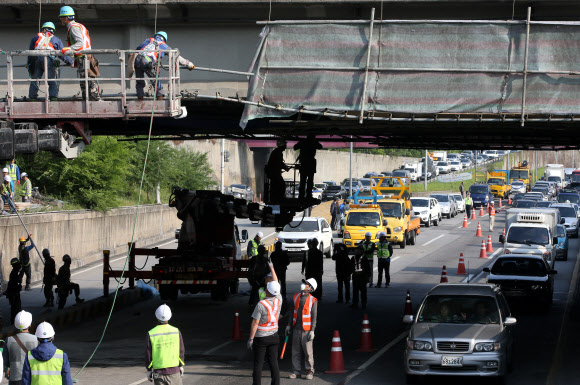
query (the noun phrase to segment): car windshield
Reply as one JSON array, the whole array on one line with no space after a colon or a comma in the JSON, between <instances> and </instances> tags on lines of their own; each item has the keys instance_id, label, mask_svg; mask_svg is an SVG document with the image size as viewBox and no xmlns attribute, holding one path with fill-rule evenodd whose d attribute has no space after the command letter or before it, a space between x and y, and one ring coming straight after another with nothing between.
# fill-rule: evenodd
<instances>
[{"instance_id":1,"label":"car windshield","mask_svg":"<svg viewBox=\"0 0 580 385\"><path fill-rule=\"evenodd\" d=\"M326 191L340 191L341 189L341 187L339 186L327 186L326 189Z\"/></svg>"},{"instance_id":2,"label":"car windshield","mask_svg":"<svg viewBox=\"0 0 580 385\"><path fill-rule=\"evenodd\" d=\"M513 243L531 245L544 245L549 243L549 236L547 228L533 227L515 227L511 226L508 232L507 241L509 243Z\"/></svg>"},{"instance_id":3,"label":"car windshield","mask_svg":"<svg viewBox=\"0 0 580 385\"><path fill-rule=\"evenodd\" d=\"M576 210L575 210L571 207L556 207L560 212L560 216L563 217L571 217L575 218L576 216Z\"/></svg>"},{"instance_id":4,"label":"car windshield","mask_svg":"<svg viewBox=\"0 0 580 385\"><path fill-rule=\"evenodd\" d=\"M453 165L460 165L460 162L458 161L454 161L450 163Z\"/></svg>"},{"instance_id":5,"label":"car windshield","mask_svg":"<svg viewBox=\"0 0 580 385\"><path fill-rule=\"evenodd\" d=\"M489 179L488 180L488 184L493 185L503 185L505 181L499 178L491 178Z\"/></svg>"},{"instance_id":6,"label":"car windshield","mask_svg":"<svg viewBox=\"0 0 580 385\"><path fill-rule=\"evenodd\" d=\"M515 179L525 179L523 180L529 179L529 170L511 170L510 173L510 178Z\"/></svg>"},{"instance_id":7,"label":"car windshield","mask_svg":"<svg viewBox=\"0 0 580 385\"><path fill-rule=\"evenodd\" d=\"M411 202L413 207L428 207L428 204L429 200L427 199L413 199L412 197Z\"/></svg>"},{"instance_id":8,"label":"car windshield","mask_svg":"<svg viewBox=\"0 0 580 385\"><path fill-rule=\"evenodd\" d=\"M535 207L539 207L546 208L550 207L550 205L554 202L550 201L539 201L538 203L537 201Z\"/></svg>"},{"instance_id":9,"label":"car windshield","mask_svg":"<svg viewBox=\"0 0 580 385\"><path fill-rule=\"evenodd\" d=\"M360 226L364 227L369 226L380 226L380 216L378 212L365 212L351 211L347 217L346 226Z\"/></svg>"},{"instance_id":10,"label":"car windshield","mask_svg":"<svg viewBox=\"0 0 580 385\"><path fill-rule=\"evenodd\" d=\"M566 237L566 231L564 226L562 225L558 225L557 228L557 235L559 238L563 238Z\"/></svg>"},{"instance_id":11,"label":"car windshield","mask_svg":"<svg viewBox=\"0 0 580 385\"><path fill-rule=\"evenodd\" d=\"M448 165L447 162L443 161L439 162L438 161L437 166L446 166Z\"/></svg>"},{"instance_id":12,"label":"car windshield","mask_svg":"<svg viewBox=\"0 0 580 385\"><path fill-rule=\"evenodd\" d=\"M523 193L518 193L520 194L515 194L513 198L515 200L523 199L522 198L526 195Z\"/></svg>"},{"instance_id":13,"label":"car windshield","mask_svg":"<svg viewBox=\"0 0 580 385\"><path fill-rule=\"evenodd\" d=\"M521 257L502 257L495 262L490 272L495 275L514 276L527 276L542 277L547 275L547 270L545 264L541 259Z\"/></svg>"},{"instance_id":14,"label":"car windshield","mask_svg":"<svg viewBox=\"0 0 580 385\"><path fill-rule=\"evenodd\" d=\"M230 185L230 188L242 189L246 189L248 187L245 185L235 184L231 184L233 185Z\"/></svg>"},{"instance_id":15,"label":"car windshield","mask_svg":"<svg viewBox=\"0 0 580 385\"><path fill-rule=\"evenodd\" d=\"M403 215L402 214L401 204L396 202L378 202L379 205L382 211L384 216L390 217L399 218Z\"/></svg>"},{"instance_id":16,"label":"car windshield","mask_svg":"<svg viewBox=\"0 0 580 385\"><path fill-rule=\"evenodd\" d=\"M369 179L361 179L360 181L363 186L370 186L371 184L371 180Z\"/></svg>"},{"instance_id":17,"label":"car windshield","mask_svg":"<svg viewBox=\"0 0 580 385\"><path fill-rule=\"evenodd\" d=\"M283 229L283 231L288 232L315 232L319 230L317 221L310 221L294 220L286 225Z\"/></svg>"},{"instance_id":18,"label":"car windshield","mask_svg":"<svg viewBox=\"0 0 580 385\"><path fill-rule=\"evenodd\" d=\"M482 296L460 295L455 296L443 295L430 295L425 300L422 306L417 322L422 323L452 323L475 324L499 324L499 313L497 303L493 297L489 296Z\"/></svg>"},{"instance_id":19,"label":"car windshield","mask_svg":"<svg viewBox=\"0 0 580 385\"><path fill-rule=\"evenodd\" d=\"M487 194L488 192L488 188L485 186L471 186L469 190L471 194Z\"/></svg>"},{"instance_id":20,"label":"car windshield","mask_svg":"<svg viewBox=\"0 0 580 385\"><path fill-rule=\"evenodd\" d=\"M432 195L430 196L436 199L440 202L449 202L449 197L446 195Z\"/></svg>"},{"instance_id":21,"label":"car windshield","mask_svg":"<svg viewBox=\"0 0 580 385\"><path fill-rule=\"evenodd\" d=\"M558 202L561 203L580 203L580 196L576 194L559 194L558 197Z\"/></svg>"},{"instance_id":22,"label":"car windshield","mask_svg":"<svg viewBox=\"0 0 580 385\"><path fill-rule=\"evenodd\" d=\"M547 180L550 181L561 182L561 178L557 176L549 176Z\"/></svg>"},{"instance_id":23,"label":"car windshield","mask_svg":"<svg viewBox=\"0 0 580 385\"><path fill-rule=\"evenodd\" d=\"M459 194L454 194L453 197L454 197L456 201L462 201L463 199L463 197Z\"/></svg>"},{"instance_id":24,"label":"car windshield","mask_svg":"<svg viewBox=\"0 0 580 385\"><path fill-rule=\"evenodd\" d=\"M580 183L580 173L576 174L572 174L571 179L572 183Z\"/></svg>"},{"instance_id":25,"label":"car windshield","mask_svg":"<svg viewBox=\"0 0 580 385\"><path fill-rule=\"evenodd\" d=\"M542 194L543 194L547 193L546 189L545 189L541 187L533 187L531 190L531 192L538 192Z\"/></svg>"},{"instance_id":26,"label":"car windshield","mask_svg":"<svg viewBox=\"0 0 580 385\"><path fill-rule=\"evenodd\" d=\"M528 208L535 207L536 202L531 200L517 200L515 207L520 208Z\"/></svg>"}]
</instances>

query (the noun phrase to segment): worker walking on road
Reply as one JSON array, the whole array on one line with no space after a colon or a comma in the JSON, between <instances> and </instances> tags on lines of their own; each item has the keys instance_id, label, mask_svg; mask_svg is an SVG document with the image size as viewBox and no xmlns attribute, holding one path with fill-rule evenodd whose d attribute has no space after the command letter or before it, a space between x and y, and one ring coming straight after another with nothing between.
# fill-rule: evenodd
<instances>
[{"instance_id":1,"label":"worker walking on road","mask_svg":"<svg viewBox=\"0 0 580 385\"><path fill-rule=\"evenodd\" d=\"M19 255L19 260L21 265L20 276L20 280L22 281L23 276L26 275L26 283L25 290L30 292L31 275L30 252L34 247L34 243L30 237L26 238L20 236L19 241L18 251ZM31 242L31 245L27 246L26 245L27 240Z\"/></svg>"},{"instance_id":2,"label":"worker walking on road","mask_svg":"<svg viewBox=\"0 0 580 385\"><path fill-rule=\"evenodd\" d=\"M161 76L157 67L161 62L166 53L162 51L160 52L152 52L156 50L172 50L167 44L168 37L167 33L163 31L159 31L152 37L148 38L135 49L142 51L138 53L135 59L135 72L137 80L136 83L136 91L139 100L143 100L144 96L145 80L144 81L145 74L150 78L154 78L151 82L155 88L155 79ZM180 65L185 66L190 70L196 68L192 62L180 56L174 61ZM156 98L159 100L164 99L163 88L160 80L157 81Z\"/></svg>"},{"instance_id":3,"label":"worker walking on road","mask_svg":"<svg viewBox=\"0 0 580 385\"><path fill-rule=\"evenodd\" d=\"M43 321L36 329L35 335L39 343L37 347L29 351L24 362L22 374L22 385L50 385L54 384L71 385L73 384L70 371L70 363L67 354L58 348L53 344L55 332L51 324Z\"/></svg>"},{"instance_id":4,"label":"worker walking on road","mask_svg":"<svg viewBox=\"0 0 580 385\"><path fill-rule=\"evenodd\" d=\"M310 294L317 289L317 283L313 278L306 280L302 280L301 292L294 295L293 299L294 309L292 322L292 326L288 325L286 328L286 336L293 334L292 341L292 361L293 373L290 374L289 378L293 379L301 377L304 369L306 380L313 380L314 370L313 341L315 336L315 331L317 323L317 312L318 300Z\"/></svg>"},{"instance_id":5,"label":"worker walking on road","mask_svg":"<svg viewBox=\"0 0 580 385\"><path fill-rule=\"evenodd\" d=\"M367 258L369 266L369 272L368 270L369 278L369 288L373 287L374 263L374 253L376 249L376 244L371 240L372 236L372 232L366 232L364 240L360 242L364 250L364 253Z\"/></svg>"},{"instance_id":6,"label":"worker walking on road","mask_svg":"<svg viewBox=\"0 0 580 385\"><path fill-rule=\"evenodd\" d=\"M465 204L466 210L466 214L468 218L471 218L471 214L473 207L473 200L471 197L469 192L466 193Z\"/></svg>"},{"instance_id":7,"label":"worker walking on road","mask_svg":"<svg viewBox=\"0 0 580 385\"><path fill-rule=\"evenodd\" d=\"M254 353L253 374L253 385L260 385L262 376L263 365L265 357L267 356L271 372L271 385L280 385L280 375L278 363L278 348L279 344L278 327L278 321L280 317L280 311L282 304L282 300L280 292L280 283L273 281L268 283L266 290L267 297L259 302L252 315L252 320L249 339L247 344L248 349L253 349Z\"/></svg>"},{"instance_id":8,"label":"worker walking on road","mask_svg":"<svg viewBox=\"0 0 580 385\"><path fill-rule=\"evenodd\" d=\"M99 76L98 61L92 54L84 54L79 51L91 50L91 40L87 28L82 24L75 21L75 11L69 6L61 7L59 16L62 24L67 28L67 37L68 47L62 48L61 53L66 55L69 51L73 51L74 57L74 65L77 69L78 75L81 80L80 85L83 100L86 100L85 75L85 69L88 74L89 100L97 101L101 99L98 85L96 81L89 79L94 79Z\"/></svg>"},{"instance_id":9,"label":"worker walking on road","mask_svg":"<svg viewBox=\"0 0 580 385\"><path fill-rule=\"evenodd\" d=\"M385 288L388 288L390 284L390 266L391 258L393 254L393 247L387 239L387 235L385 232L381 232L379 236L379 241L376 246L377 250L378 268L378 278L376 287L380 288L382 283L382 277L384 272L385 280Z\"/></svg>"},{"instance_id":10,"label":"worker walking on road","mask_svg":"<svg viewBox=\"0 0 580 385\"><path fill-rule=\"evenodd\" d=\"M286 185L282 175L283 171L289 171L290 167L284 162L284 152L287 148L287 142L283 139L278 139L277 146L270 155L266 168L266 175L270 181L269 190L269 199L268 204L272 204L281 203L285 198Z\"/></svg>"},{"instance_id":11,"label":"worker walking on road","mask_svg":"<svg viewBox=\"0 0 580 385\"><path fill-rule=\"evenodd\" d=\"M68 254L64 254L63 259L64 265L60 267L57 277L58 305L59 310L64 308L65 306L68 295L74 291L75 295L75 300L77 304L85 301L79 297L80 293L80 289L79 285L70 281L71 275L70 267L72 262L71 258Z\"/></svg>"},{"instance_id":12,"label":"worker walking on road","mask_svg":"<svg viewBox=\"0 0 580 385\"><path fill-rule=\"evenodd\" d=\"M306 279L313 278L317 281L317 287L312 294L320 301L322 297L322 286L323 266L324 256L318 247L318 239L312 238L308 244L309 249L304 255L302 265L302 274L304 274Z\"/></svg>"},{"instance_id":13,"label":"worker walking on road","mask_svg":"<svg viewBox=\"0 0 580 385\"><path fill-rule=\"evenodd\" d=\"M462 181L459 187L459 191L463 199L465 197L465 193L464 182Z\"/></svg>"},{"instance_id":14,"label":"worker walking on road","mask_svg":"<svg viewBox=\"0 0 580 385\"><path fill-rule=\"evenodd\" d=\"M56 267L55 262L52 256L50 256L50 251L46 248L41 252L45 262L44 265L43 286L44 284L44 294L46 302L42 307L54 307L54 295L53 288L56 283Z\"/></svg>"},{"instance_id":15,"label":"worker walking on road","mask_svg":"<svg viewBox=\"0 0 580 385\"><path fill-rule=\"evenodd\" d=\"M289 257L286 251L282 250L282 242L278 241L275 244L275 250L271 253L270 258L272 264L281 286L281 293L283 298L287 297L286 296L286 274L287 268L290 264Z\"/></svg>"},{"instance_id":16,"label":"worker walking on road","mask_svg":"<svg viewBox=\"0 0 580 385\"><path fill-rule=\"evenodd\" d=\"M369 273L369 263L364 251L363 246L359 244L355 256L352 257L352 263L354 267L354 270L352 278L353 282L353 299L351 307L354 308L358 308L359 298L359 292L360 294L360 301L364 310L366 308L367 300L367 289L366 285L368 281Z\"/></svg>"},{"instance_id":17,"label":"worker walking on road","mask_svg":"<svg viewBox=\"0 0 580 385\"><path fill-rule=\"evenodd\" d=\"M20 385L22 380L22 375L24 362L29 351L38 346L38 339L33 335L29 333L29 328L32 322L32 314L23 310L16 315L14 325L18 329L18 333L8 338L6 342L6 351L4 354L4 358L6 378L9 380L9 385Z\"/></svg>"},{"instance_id":18,"label":"worker walking on road","mask_svg":"<svg viewBox=\"0 0 580 385\"><path fill-rule=\"evenodd\" d=\"M149 331L147 336L146 357L147 379L157 385L181 385L184 372L185 349L182 335L178 328L169 325L169 321L172 316L171 310L165 303L156 309L155 316L158 321L158 325Z\"/></svg>"},{"instance_id":19,"label":"worker walking on road","mask_svg":"<svg viewBox=\"0 0 580 385\"><path fill-rule=\"evenodd\" d=\"M493 231L495 221L495 217L496 213L494 206L494 201L492 200L489 205L488 207L489 221L489 231Z\"/></svg>"},{"instance_id":20,"label":"worker walking on road","mask_svg":"<svg viewBox=\"0 0 580 385\"><path fill-rule=\"evenodd\" d=\"M312 200L312 192L314 185L314 175L316 172L317 165L315 155L316 155L316 151L322 149L323 147L316 139L315 135L308 135L306 139L303 139L294 145L293 149L300 152L300 153L297 159L298 167L300 172L299 193L299 200Z\"/></svg>"},{"instance_id":21,"label":"worker walking on road","mask_svg":"<svg viewBox=\"0 0 580 385\"><path fill-rule=\"evenodd\" d=\"M250 259L258 255L258 247L263 244L261 241L263 237L263 234L260 230L253 239L248 242L247 251L247 255L249 259Z\"/></svg>"},{"instance_id":22,"label":"worker walking on road","mask_svg":"<svg viewBox=\"0 0 580 385\"><path fill-rule=\"evenodd\" d=\"M352 272L353 272L351 260L348 255L348 251L345 245L340 243L334 245L334 251L332 258L335 262L335 266L338 289L338 298L336 303L343 303L343 286L344 288L344 298L346 303L350 303L350 283Z\"/></svg>"},{"instance_id":23,"label":"worker walking on road","mask_svg":"<svg viewBox=\"0 0 580 385\"><path fill-rule=\"evenodd\" d=\"M23 172L20 177L24 180L22 188L20 194L22 198L22 202L31 202L32 188L32 184L29 178L27 173Z\"/></svg>"},{"instance_id":24,"label":"worker walking on road","mask_svg":"<svg viewBox=\"0 0 580 385\"><path fill-rule=\"evenodd\" d=\"M13 258L11 261L12 270L10 273L7 288L4 294L9 301L11 309L11 315L10 322L13 324L15 320L16 314L21 311L21 302L20 293L22 289L21 282L21 277L20 273L21 265L19 259Z\"/></svg>"}]
</instances>

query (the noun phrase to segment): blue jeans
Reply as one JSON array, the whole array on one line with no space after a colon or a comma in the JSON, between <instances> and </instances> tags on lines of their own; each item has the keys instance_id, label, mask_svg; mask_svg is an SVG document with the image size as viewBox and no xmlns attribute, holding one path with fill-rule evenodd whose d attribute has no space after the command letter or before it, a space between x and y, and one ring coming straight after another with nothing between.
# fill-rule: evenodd
<instances>
[{"instance_id":1,"label":"blue jeans","mask_svg":"<svg viewBox=\"0 0 580 385\"><path fill-rule=\"evenodd\" d=\"M155 79L156 75L156 69L153 62L149 60L142 55L138 55L135 60L135 74L137 78L144 78L146 74L150 78ZM137 96L141 98L144 97L144 90L146 83L144 79L136 81L136 90ZM157 80L157 96L163 96L162 89L161 81ZM154 87L155 84L155 80L150 81Z\"/></svg>"},{"instance_id":2,"label":"blue jeans","mask_svg":"<svg viewBox=\"0 0 580 385\"><path fill-rule=\"evenodd\" d=\"M33 70L31 76L32 79L40 79L37 81L31 81L29 89L29 99L35 99L38 97L39 85L44 88L44 83L43 79L44 73L44 57L34 57L33 66ZM52 58L46 56L48 75L48 79L57 79L57 70ZM48 83L49 93L49 97L58 97L58 86L57 82L53 80L49 80Z\"/></svg>"},{"instance_id":3,"label":"blue jeans","mask_svg":"<svg viewBox=\"0 0 580 385\"><path fill-rule=\"evenodd\" d=\"M11 212L12 213L14 214L16 212L13 205L11 200L10 200L8 196L2 195L3 204L2 211L4 211L4 207L7 203L10 208Z\"/></svg>"}]
</instances>

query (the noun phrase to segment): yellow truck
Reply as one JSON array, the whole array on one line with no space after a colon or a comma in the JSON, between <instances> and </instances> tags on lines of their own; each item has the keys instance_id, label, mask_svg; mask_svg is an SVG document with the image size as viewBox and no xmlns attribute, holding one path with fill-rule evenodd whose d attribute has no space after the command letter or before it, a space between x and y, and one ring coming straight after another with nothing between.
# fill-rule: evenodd
<instances>
[{"instance_id":1,"label":"yellow truck","mask_svg":"<svg viewBox=\"0 0 580 385\"><path fill-rule=\"evenodd\" d=\"M377 242L381 232L386 232L387 221L384 217L381 209L378 204L352 204L348 206L350 208L344 221L343 244L351 251L356 249L358 243L365 239L365 234L370 231L373 242Z\"/></svg>"},{"instance_id":2,"label":"yellow truck","mask_svg":"<svg viewBox=\"0 0 580 385\"><path fill-rule=\"evenodd\" d=\"M388 241L394 244L399 244L400 248L404 248L408 245L415 245L417 236L420 234L420 217L414 215L411 203L411 187L410 178L402 177L373 177L371 181L371 191L375 192L377 196L377 202L381 209L383 215L387 221L387 237Z\"/></svg>"},{"instance_id":3,"label":"yellow truck","mask_svg":"<svg viewBox=\"0 0 580 385\"><path fill-rule=\"evenodd\" d=\"M486 182L490 187L492 194L496 197L504 199L507 199L509 195L511 190L511 186L508 182L507 171L500 170L496 170L492 172L487 172Z\"/></svg>"},{"instance_id":4,"label":"yellow truck","mask_svg":"<svg viewBox=\"0 0 580 385\"><path fill-rule=\"evenodd\" d=\"M512 167L509 174L509 180L510 184L514 181L520 181L524 183L526 187L526 191L529 191L531 187L530 176L530 169L527 161L525 161L520 163L516 166Z\"/></svg>"}]
</instances>

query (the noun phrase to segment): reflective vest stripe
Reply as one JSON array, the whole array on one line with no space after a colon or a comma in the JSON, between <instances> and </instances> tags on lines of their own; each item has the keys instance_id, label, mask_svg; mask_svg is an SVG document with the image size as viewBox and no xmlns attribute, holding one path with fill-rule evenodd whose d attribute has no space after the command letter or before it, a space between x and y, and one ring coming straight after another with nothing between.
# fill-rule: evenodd
<instances>
[{"instance_id":1,"label":"reflective vest stripe","mask_svg":"<svg viewBox=\"0 0 580 385\"><path fill-rule=\"evenodd\" d=\"M91 42L90 37L88 31L85 26L77 22L72 21L74 22L69 23L67 31L67 37L68 45L71 46L70 33L70 29L74 27L77 27L81 29L81 34L83 39L82 43L82 47L77 51L84 50L90 50L91 48Z\"/></svg>"},{"instance_id":2,"label":"reflective vest stripe","mask_svg":"<svg viewBox=\"0 0 580 385\"><path fill-rule=\"evenodd\" d=\"M149 38L151 42L141 49L143 51L150 51L157 50L158 48L159 43L153 38ZM142 52L138 55L144 56L148 58L154 62L157 62L158 58L158 52Z\"/></svg>"},{"instance_id":3,"label":"reflective vest stripe","mask_svg":"<svg viewBox=\"0 0 580 385\"><path fill-rule=\"evenodd\" d=\"M60 358L60 359L64 358L64 354L60 353L61 354L55 353L52 358ZM46 361L42 361L38 360L32 356L33 357L29 357L29 361L35 361L44 362Z\"/></svg>"},{"instance_id":4,"label":"reflective vest stripe","mask_svg":"<svg viewBox=\"0 0 580 385\"><path fill-rule=\"evenodd\" d=\"M9 164L8 167L7 166L9 172L8 173L12 180L16 180L17 178L16 171L17 169L17 165L13 164Z\"/></svg>"},{"instance_id":5,"label":"reflective vest stripe","mask_svg":"<svg viewBox=\"0 0 580 385\"><path fill-rule=\"evenodd\" d=\"M179 334L178 330L177 332L158 333L156 334L150 334L150 337L160 336L164 335L168 335Z\"/></svg>"},{"instance_id":6,"label":"reflective vest stripe","mask_svg":"<svg viewBox=\"0 0 580 385\"><path fill-rule=\"evenodd\" d=\"M35 371L31 371L31 375L61 375L61 371L49 371L33 370Z\"/></svg>"},{"instance_id":7,"label":"reflective vest stripe","mask_svg":"<svg viewBox=\"0 0 580 385\"><path fill-rule=\"evenodd\" d=\"M64 352L58 348L52 358L46 361L37 360L32 356L32 352L29 351L27 357L29 362L31 375L30 380L30 385L61 385L63 381L62 376L62 371L64 364Z\"/></svg>"},{"instance_id":8,"label":"reflective vest stripe","mask_svg":"<svg viewBox=\"0 0 580 385\"><path fill-rule=\"evenodd\" d=\"M155 370L169 368L178 367L180 363L184 364L180 356L180 345L179 330L176 328L167 324L162 324L149 331L149 336L152 349L152 360L148 367Z\"/></svg>"},{"instance_id":9,"label":"reflective vest stripe","mask_svg":"<svg viewBox=\"0 0 580 385\"><path fill-rule=\"evenodd\" d=\"M362 257L357 260L355 256L355 272L363 272L362 263Z\"/></svg>"},{"instance_id":10,"label":"reflective vest stripe","mask_svg":"<svg viewBox=\"0 0 580 385\"><path fill-rule=\"evenodd\" d=\"M278 329L278 322L277 315L279 306L279 302L277 298L274 298L274 305L272 306L267 300L263 300L259 302L265 307L268 313L268 318L265 323L259 324L257 329L261 331L272 331Z\"/></svg>"},{"instance_id":11,"label":"reflective vest stripe","mask_svg":"<svg viewBox=\"0 0 580 385\"><path fill-rule=\"evenodd\" d=\"M302 310L302 323L304 331L310 331L312 323L312 317L311 313L312 307L315 302L317 303L317 299L311 295L309 293ZM293 299L294 304L293 323L293 327L297 321L297 317L301 294L297 292Z\"/></svg>"},{"instance_id":12,"label":"reflective vest stripe","mask_svg":"<svg viewBox=\"0 0 580 385\"><path fill-rule=\"evenodd\" d=\"M53 35L51 35L47 36L42 33L37 34L38 38L35 44L34 49L37 50L56 50L51 42ZM16 165L14 165L14 176L15 174L15 169ZM11 170L10 166L12 166L12 164L9 165L9 170Z\"/></svg>"},{"instance_id":13,"label":"reflective vest stripe","mask_svg":"<svg viewBox=\"0 0 580 385\"><path fill-rule=\"evenodd\" d=\"M388 241L384 243L379 242L377 245L377 257L380 258L390 258L389 243Z\"/></svg>"},{"instance_id":14,"label":"reflective vest stripe","mask_svg":"<svg viewBox=\"0 0 580 385\"><path fill-rule=\"evenodd\" d=\"M24 197L30 198L32 189L31 187L31 183L30 179L27 179L24 183L24 185L20 195Z\"/></svg>"}]
</instances>

